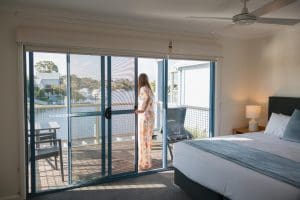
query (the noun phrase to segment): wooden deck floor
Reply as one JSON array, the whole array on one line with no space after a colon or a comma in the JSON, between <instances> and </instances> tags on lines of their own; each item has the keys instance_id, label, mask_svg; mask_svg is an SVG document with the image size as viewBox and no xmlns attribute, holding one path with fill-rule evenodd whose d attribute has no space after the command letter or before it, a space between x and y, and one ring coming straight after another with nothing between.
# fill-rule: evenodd
<instances>
[{"instance_id":1,"label":"wooden deck floor","mask_svg":"<svg viewBox=\"0 0 300 200\"><path fill-rule=\"evenodd\" d=\"M75 183L80 180L88 180L92 178L97 178L101 177L101 145L97 144L86 144L88 145L83 145L72 148L72 182ZM64 183L62 180L59 164L59 158L58 161L58 170L55 169L54 159L45 159L36 161L36 177L37 191L61 188L67 186L69 177L68 172L68 156L66 147L63 151L63 159L64 179ZM118 174L123 172L134 171L134 140L128 141L112 142L112 174ZM153 169L162 168L162 143L158 141L153 141L152 154ZM107 165L107 159L106 162Z\"/></svg>"}]
</instances>

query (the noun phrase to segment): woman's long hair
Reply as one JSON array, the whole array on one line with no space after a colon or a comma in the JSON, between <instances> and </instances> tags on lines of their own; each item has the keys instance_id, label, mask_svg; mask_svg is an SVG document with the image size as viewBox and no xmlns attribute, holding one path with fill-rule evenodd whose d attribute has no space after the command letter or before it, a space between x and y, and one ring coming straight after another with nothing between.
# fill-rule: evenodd
<instances>
[{"instance_id":1,"label":"woman's long hair","mask_svg":"<svg viewBox=\"0 0 300 200\"><path fill-rule=\"evenodd\" d=\"M149 83L149 82L147 74L143 73L142 72L139 76L138 81L138 93L140 93L140 91L141 87L145 86L149 88L153 96L153 92Z\"/></svg>"}]
</instances>

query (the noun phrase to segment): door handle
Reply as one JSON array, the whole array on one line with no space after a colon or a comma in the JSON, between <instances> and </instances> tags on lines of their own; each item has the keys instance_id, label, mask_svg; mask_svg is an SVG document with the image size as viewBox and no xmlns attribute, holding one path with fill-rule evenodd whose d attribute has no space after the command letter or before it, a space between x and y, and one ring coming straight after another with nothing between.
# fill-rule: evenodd
<instances>
[{"instance_id":1,"label":"door handle","mask_svg":"<svg viewBox=\"0 0 300 200\"><path fill-rule=\"evenodd\" d=\"M104 114L106 119L111 119L111 115L112 111L111 113L111 107L107 107L109 108L106 108L105 113L106 114Z\"/></svg>"}]
</instances>

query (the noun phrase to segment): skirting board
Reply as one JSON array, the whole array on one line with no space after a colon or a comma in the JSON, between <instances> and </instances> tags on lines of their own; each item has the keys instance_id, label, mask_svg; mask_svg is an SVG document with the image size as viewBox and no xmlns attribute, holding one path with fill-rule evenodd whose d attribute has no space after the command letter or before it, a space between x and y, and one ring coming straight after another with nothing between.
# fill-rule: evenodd
<instances>
[{"instance_id":1,"label":"skirting board","mask_svg":"<svg viewBox=\"0 0 300 200\"><path fill-rule=\"evenodd\" d=\"M6 196L0 197L0 200L21 200L21 196L19 195L9 195L11 196Z\"/></svg>"}]
</instances>

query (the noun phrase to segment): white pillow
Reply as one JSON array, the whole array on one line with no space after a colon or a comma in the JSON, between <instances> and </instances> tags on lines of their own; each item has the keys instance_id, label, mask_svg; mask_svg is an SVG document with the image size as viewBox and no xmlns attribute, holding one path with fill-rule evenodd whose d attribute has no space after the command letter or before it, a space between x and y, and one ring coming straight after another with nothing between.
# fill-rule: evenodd
<instances>
[{"instance_id":1,"label":"white pillow","mask_svg":"<svg viewBox=\"0 0 300 200\"><path fill-rule=\"evenodd\" d=\"M288 123L291 117L286 115L280 114L272 113L266 128L264 133L269 135L273 135L278 137L282 137Z\"/></svg>"}]
</instances>

